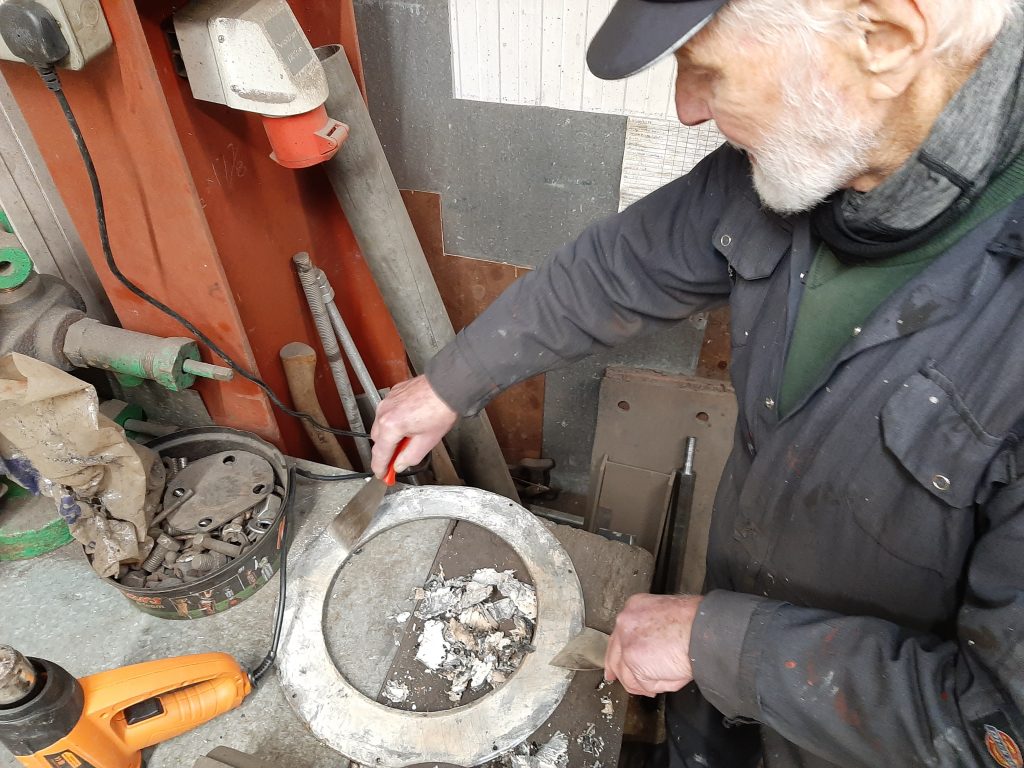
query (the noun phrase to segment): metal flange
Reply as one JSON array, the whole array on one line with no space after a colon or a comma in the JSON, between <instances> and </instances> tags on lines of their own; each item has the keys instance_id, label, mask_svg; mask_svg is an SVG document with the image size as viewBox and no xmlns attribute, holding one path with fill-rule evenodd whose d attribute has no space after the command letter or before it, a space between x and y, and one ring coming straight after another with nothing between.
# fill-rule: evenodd
<instances>
[{"instance_id":1,"label":"metal flange","mask_svg":"<svg viewBox=\"0 0 1024 768\"><path fill-rule=\"evenodd\" d=\"M476 524L498 535L519 555L537 590L538 616L533 642L535 648L508 682L471 704L440 712L406 712L384 706L364 696L340 675L329 654L323 630L324 607L335 578L350 553L327 533L312 538L290 555L289 588L278 673L288 701L320 740L361 765L396 768L423 763L450 763L476 767L519 744L547 720L564 696L573 675L548 663L584 627L584 597L571 560L553 535L529 511L496 494L466 487L417 487L388 495L359 545L386 530L407 522L425 519L454 519Z\"/></svg>"}]
</instances>

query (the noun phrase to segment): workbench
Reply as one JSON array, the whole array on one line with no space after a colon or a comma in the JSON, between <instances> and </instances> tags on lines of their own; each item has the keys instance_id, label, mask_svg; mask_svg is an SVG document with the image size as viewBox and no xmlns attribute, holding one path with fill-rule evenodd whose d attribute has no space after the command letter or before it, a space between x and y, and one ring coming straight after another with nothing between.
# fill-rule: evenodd
<instances>
[{"instance_id":1,"label":"workbench","mask_svg":"<svg viewBox=\"0 0 1024 768\"><path fill-rule=\"evenodd\" d=\"M213 651L229 652L245 666L255 666L268 649L278 588L277 576L251 598L223 613L190 621L163 620L141 613L115 589L97 577L74 542L53 553L30 560L0 563L4 607L0 643L10 644L27 655L51 659L78 676L153 659ZM406 707L437 708L442 688L414 667L417 619L395 620L415 608L414 592L440 565L448 577L463 575L481 567L516 568L516 555L490 532L468 524L432 520L407 524L383 533L355 553L338 575L325 612L324 629L328 647L340 672L365 695L377 698L387 677L419 675ZM273 672L239 708L151 750L146 763L149 768L187 768L212 748L223 745L253 754L281 768L337 768L349 762L314 738L287 702ZM542 743L559 731L569 738L569 768L612 767L617 763L628 697L618 684L604 685L601 672L577 673L562 703L530 741ZM607 632L628 596L648 588L653 561L646 551L565 526L552 526L552 531L572 559L584 591L587 625ZM358 482L317 482L298 478L293 509L293 535L298 539L317 536L360 486ZM1 751L0 768L17 768L18 764L7 751ZM314 472L328 474L338 470L305 462L296 463Z\"/></svg>"}]
</instances>

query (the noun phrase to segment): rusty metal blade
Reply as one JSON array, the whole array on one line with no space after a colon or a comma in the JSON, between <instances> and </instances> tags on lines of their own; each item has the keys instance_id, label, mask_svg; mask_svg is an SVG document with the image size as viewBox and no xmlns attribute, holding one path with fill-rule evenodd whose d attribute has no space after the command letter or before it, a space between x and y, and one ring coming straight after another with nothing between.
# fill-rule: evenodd
<instances>
[{"instance_id":1,"label":"rusty metal blade","mask_svg":"<svg viewBox=\"0 0 1024 768\"><path fill-rule=\"evenodd\" d=\"M350 549L356 545L370 524L386 493L387 487L384 481L372 476L346 505L330 524L331 534L340 544Z\"/></svg>"},{"instance_id":2,"label":"rusty metal blade","mask_svg":"<svg viewBox=\"0 0 1024 768\"><path fill-rule=\"evenodd\" d=\"M610 635L590 628L585 628L564 647L551 661L551 665L571 670L584 671L603 670Z\"/></svg>"}]
</instances>

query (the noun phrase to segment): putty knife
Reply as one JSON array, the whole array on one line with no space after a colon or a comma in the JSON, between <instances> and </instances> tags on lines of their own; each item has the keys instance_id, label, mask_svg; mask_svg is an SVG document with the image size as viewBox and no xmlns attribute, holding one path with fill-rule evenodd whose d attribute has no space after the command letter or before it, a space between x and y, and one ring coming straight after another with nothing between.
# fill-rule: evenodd
<instances>
[{"instance_id":1,"label":"putty knife","mask_svg":"<svg viewBox=\"0 0 1024 768\"><path fill-rule=\"evenodd\" d=\"M590 628L586 628L575 637L551 660L550 665L576 671L584 671L603 670L605 665L605 657L609 640L609 635Z\"/></svg>"},{"instance_id":2,"label":"putty knife","mask_svg":"<svg viewBox=\"0 0 1024 768\"><path fill-rule=\"evenodd\" d=\"M333 537L341 544L350 548L356 545L371 522L389 487L394 486L396 479L395 462L411 439L407 437L401 440L395 450L383 479L375 476L370 477L366 483L345 506L332 522L330 528Z\"/></svg>"}]
</instances>

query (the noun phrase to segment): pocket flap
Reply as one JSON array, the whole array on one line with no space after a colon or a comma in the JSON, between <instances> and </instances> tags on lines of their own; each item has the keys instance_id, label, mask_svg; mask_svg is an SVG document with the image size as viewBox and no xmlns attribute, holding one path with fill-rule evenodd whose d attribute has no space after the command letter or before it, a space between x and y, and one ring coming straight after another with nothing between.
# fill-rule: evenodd
<instances>
[{"instance_id":1,"label":"pocket flap","mask_svg":"<svg viewBox=\"0 0 1024 768\"><path fill-rule=\"evenodd\" d=\"M881 412L884 444L923 487L939 499L956 508L965 508L974 504L989 465L1004 444L1003 439L987 433L972 416L947 379L933 369L929 368L908 379L888 401Z\"/></svg>"},{"instance_id":2,"label":"pocket flap","mask_svg":"<svg viewBox=\"0 0 1024 768\"><path fill-rule=\"evenodd\" d=\"M762 210L761 204L744 195L738 197L728 205L714 233L714 246L727 260L734 271L746 280L756 280L766 278L772 275L784 254L789 250L792 244L792 230L777 217Z\"/></svg>"}]
</instances>

